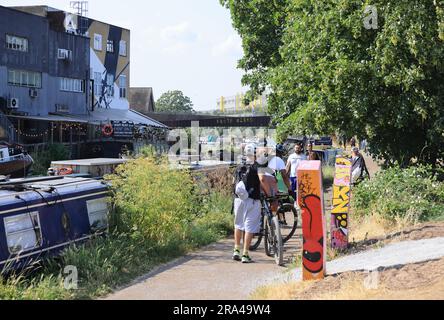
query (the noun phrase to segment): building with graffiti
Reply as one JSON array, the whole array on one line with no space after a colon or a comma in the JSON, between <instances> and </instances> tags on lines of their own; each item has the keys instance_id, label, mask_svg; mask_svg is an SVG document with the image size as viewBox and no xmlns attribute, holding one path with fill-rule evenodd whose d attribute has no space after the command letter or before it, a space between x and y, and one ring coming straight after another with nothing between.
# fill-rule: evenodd
<instances>
[{"instance_id":1,"label":"building with graffiti","mask_svg":"<svg viewBox=\"0 0 444 320\"><path fill-rule=\"evenodd\" d=\"M129 109L129 104L128 100L130 81L130 30L86 17L79 14L75 14L46 6L26 6L22 7L15 7L15 9L48 18L59 31L64 31L71 34L81 35L89 38L90 52L89 50L90 64L90 68L89 72L91 83L91 88L90 92L92 108L98 108Z\"/></svg>"},{"instance_id":2,"label":"building with graffiti","mask_svg":"<svg viewBox=\"0 0 444 320\"><path fill-rule=\"evenodd\" d=\"M30 147L55 143L61 143L78 146L73 156L81 156L81 148L91 143L115 143L127 146L137 140L158 141L160 137L165 137L168 127L130 108L129 98L130 76L130 30L85 17L81 11L75 14L46 6L6 7L0 6L0 40L4 45L0 45L0 140L20 143Z\"/></svg>"}]
</instances>

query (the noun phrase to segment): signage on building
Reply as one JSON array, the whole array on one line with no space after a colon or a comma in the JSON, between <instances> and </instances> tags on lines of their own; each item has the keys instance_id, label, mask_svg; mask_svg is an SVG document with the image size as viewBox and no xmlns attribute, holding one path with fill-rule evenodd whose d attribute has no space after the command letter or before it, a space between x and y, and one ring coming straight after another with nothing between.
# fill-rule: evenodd
<instances>
[{"instance_id":1,"label":"signage on building","mask_svg":"<svg viewBox=\"0 0 444 320\"><path fill-rule=\"evenodd\" d=\"M133 122L121 121L112 121L111 123L113 127L114 137L117 138L128 138L132 139L134 135L134 128L135 126Z\"/></svg>"}]
</instances>

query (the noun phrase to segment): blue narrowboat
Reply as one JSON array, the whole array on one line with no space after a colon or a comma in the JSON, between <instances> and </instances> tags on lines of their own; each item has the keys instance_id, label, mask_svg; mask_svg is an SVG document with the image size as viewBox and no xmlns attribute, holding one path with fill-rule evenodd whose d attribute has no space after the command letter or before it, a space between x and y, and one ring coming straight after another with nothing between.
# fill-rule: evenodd
<instances>
[{"instance_id":1,"label":"blue narrowboat","mask_svg":"<svg viewBox=\"0 0 444 320\"><path fill-rule=\"evenodd\" d=\"M86 178L66 177L47 177L32 179L13 180L0 183L0 273L6 270L22 268L43 257L56 254L69 245L89 239L94 236L107 230L109 209L109 186L103 181Z\"/></svg>"}]
</instances>

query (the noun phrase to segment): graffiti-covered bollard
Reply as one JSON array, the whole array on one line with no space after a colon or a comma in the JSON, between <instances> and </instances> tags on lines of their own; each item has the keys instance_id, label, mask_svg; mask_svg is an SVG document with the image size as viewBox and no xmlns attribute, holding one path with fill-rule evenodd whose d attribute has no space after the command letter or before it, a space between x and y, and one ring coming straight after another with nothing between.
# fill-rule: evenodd
<instances>
[{"instance_id":1,"label":"graffiti-covered bollard","mask_svg":"<svg viewBox=\"0 0 444 320\"><path fill-rule=\"evenodd\" d=\"M298 202L302 212L303 246L302 261L303 259L303 280L315 280L324 278L326 270L326 230L324 212L323 196L322 175L322 167L320 161L302 161L299 166L297 171L298 189Z\"/></svg>"},{"instance_id":2,"label":"graffiti-covered bollard","mask_svg":"<svg viewBox=\"0 0 444 320\"><path fill-rule=\"evenodd\" d=\"M333 196L332 203L333 201L331 220L331 245L333 249L347 249L348 245L348 218L350 206L351 175L352 165L350 159L341 156L336 157L335 175L333 189Z\"/></svg>"}]
</instances>

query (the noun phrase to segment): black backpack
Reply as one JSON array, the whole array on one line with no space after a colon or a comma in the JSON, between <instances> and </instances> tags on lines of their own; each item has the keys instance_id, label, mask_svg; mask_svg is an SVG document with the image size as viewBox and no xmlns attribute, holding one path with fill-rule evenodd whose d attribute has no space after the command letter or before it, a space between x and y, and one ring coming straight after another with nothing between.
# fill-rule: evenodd
<instances>
[{"instance_id":1,"label":"black backpack","mask_svg":"<svg viewBox=\"0 0 444 320\"><path fill-rule=\"evenodd\" d=\"M243 181L247 190L249 194L249 197L255 200L260 200L260 182L258 174L258 167L257 163L251 164L247 164L244 162L236 169L235 176L235 181L234 190L240 181Z\"/></svg>"}]
</instances>

